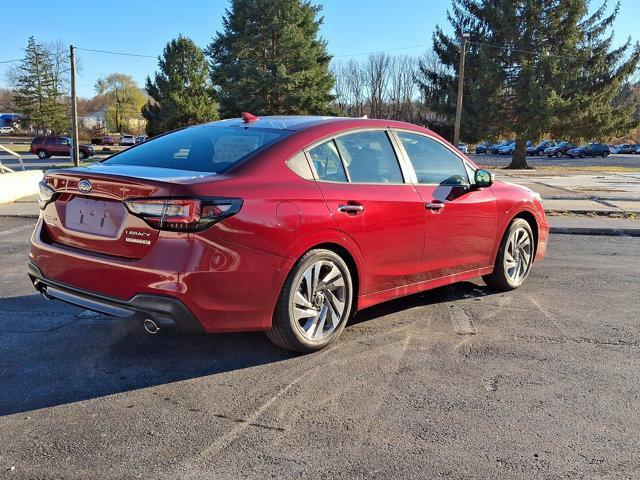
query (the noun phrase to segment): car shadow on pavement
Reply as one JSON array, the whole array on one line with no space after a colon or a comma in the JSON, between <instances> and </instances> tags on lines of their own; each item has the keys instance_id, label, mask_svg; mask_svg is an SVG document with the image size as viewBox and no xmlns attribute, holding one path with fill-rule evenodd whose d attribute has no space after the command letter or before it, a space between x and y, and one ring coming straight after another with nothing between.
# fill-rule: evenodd
<instances>
[{"instance_id":1,"label":"car shadow on pavement","mask_svg":"<svg viewBox=\"0 0 640 480\"><path fill-rule=\"evenodd\" d=\"M496 294L483 284L465 281L435 289L422 292L403 297L368 308L358 312L350 322L351 325L375 319L379 317L396 313L411 308L471 298L477 298Z\"/></svg>"},{"instance_id":2,"label":"car shadow on pavement","mask_svg":"<svg viewBox=\"0 0 640 480\"><path fill-rule=\"evenodd\" d=\"M60 405L127 391L285 360L296 356L271 344L262 333L199 335L182 335L167 333L152 335L145 333L140 322L93 314L59 302L48 302L37 295L0 299L0 399L0 416Z\"/></svg>"},{"instance_id":3,"label":"car shadow on pavement","mask_svg":"<svg viewBox=\"0 0 640 480\"><path fill-rule=\"evenodd\" d=\"M146 334L140 322L94 314L59 302L48 302L38 295L0 299L0 404L0 416L71 403L117 393L287 360L298 355L278 348L269 342L262 333L217 334L213 335L181 335L170 333ZM469 282L409 296L366 309L356 315L349 324L355 324L414 307L487 295L489 290Z\"/></svg>"}]
</instances>

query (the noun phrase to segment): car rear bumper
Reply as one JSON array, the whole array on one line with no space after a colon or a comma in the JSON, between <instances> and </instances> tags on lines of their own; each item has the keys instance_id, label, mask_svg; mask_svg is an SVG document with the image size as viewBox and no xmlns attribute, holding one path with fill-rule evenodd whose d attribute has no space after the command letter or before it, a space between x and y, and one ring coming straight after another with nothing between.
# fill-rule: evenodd
<instances>
[{"instance_id":1,"label":"car rear bumper","mask_svg":"<svg viewBox=\"0 0 640 480\"><path fill-rule=\"evenodd\" d=\"M58 300L90 310L117 317L123 317L141 321L152 319L160 328L174 330L180 333L200 333L205 330L181 301L175 298L151 294L139 294L128 300L123 300L108 296L89 292L45 278L39 268L34 263L28 262L28 274L34 286L45 298Z\"/></svg>"},{"instance_id":2,"label":"car rear bumper","mask_svg":"<svg viewBox=\"0 0 640 480\"><path fill-rule=\"evenodd\" d=\"M206 239L199 236L169 233L164 237L158 238L149 252L142 259L127 259L109 256L52 242L43 231L43 219L40 219L32 236L29 262L38 269L37 274L29 274L45 283L41 286L52 285L50 296L94 310L103 311L116 307L131 310L138 314L155 314L183 311L178 305L182 305L206 332L257 331L271 328L273 313L282 286L294 260L234 244ZM176 330L181 330L182 323L175 318ZM159 310L150 307L159 299ZM175 299L179 303L171 302L164 299Z\"/></svg>"}]
</instances>

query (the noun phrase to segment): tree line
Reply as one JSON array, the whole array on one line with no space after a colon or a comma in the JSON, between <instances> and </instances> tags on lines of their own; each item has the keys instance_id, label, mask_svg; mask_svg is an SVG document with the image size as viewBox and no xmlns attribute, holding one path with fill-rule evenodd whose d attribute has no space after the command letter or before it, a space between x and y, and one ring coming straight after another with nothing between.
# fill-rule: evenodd
<instances>
[{"instance_id":1,"label":"tree line","mask_svg":"<svg viewBox=\"0 0 640 480\"><path fill-rule=\"evenodd\" d=\"M109 123L122 132L135 116L145 118L147 134L155 135L181 127L222 118L237 117L243 110L259 115L284 114L328 114L396 119L423 124L451 138L458 80L457 75L461 33L468 33L462 124L462 139L468 142L513 135L518 141L512 167L524 167L524 141L548 135L575 140L621 136L638 126L638 84L633 81L640 59L640 47L630 41L614 48L612 24L618 13L617 5L610 14L605 3L590 14L588 0L540 0L533 2L482 0L452 0L448 17L452 34L446 34L440 25L435 28L432 49L420 57L380 53L333 62L319 31L322 24L321 7L306 0L231 0L223 18L223 28L204 49L182 34L168 43L158 60L158 71L147 79L142 90L129 75L115 73L97 81L95 94L107 106ZM12 74L15 107L31 124L63 131L67 127L66 102L68 59L56 46L42 46L30 37L23 62Z\"/></svg>"}]
</instances>

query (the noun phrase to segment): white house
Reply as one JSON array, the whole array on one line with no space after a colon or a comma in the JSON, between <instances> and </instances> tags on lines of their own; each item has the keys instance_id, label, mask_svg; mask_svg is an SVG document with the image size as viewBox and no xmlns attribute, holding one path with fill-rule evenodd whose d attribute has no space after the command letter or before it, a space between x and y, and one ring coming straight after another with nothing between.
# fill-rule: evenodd
<instances>
[{"instance_id":1,"label":"white house","mask_svg":"<svg viewBox=\"0 0 640 480\"><path fill-rule=\"evenodd\" d=\"M107 121L107 107L105 106L85 116L79 118L80 122L84 128L89 129L99 126L105 128Z\"/></svg>"}]
</instances>

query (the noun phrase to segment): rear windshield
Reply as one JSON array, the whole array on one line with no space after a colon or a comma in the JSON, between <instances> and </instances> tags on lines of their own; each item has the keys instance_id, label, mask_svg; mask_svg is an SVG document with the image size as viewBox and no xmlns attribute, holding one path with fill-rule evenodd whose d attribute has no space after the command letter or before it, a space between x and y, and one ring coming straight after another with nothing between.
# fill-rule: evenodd
<instances>
[{"instance_id":1,"label":"rear windshield","mask_svg":"<svg viewBox=\"0 0 640 480\"><path fill-rule=\"evenodd\" d=\"M289 133L282 130L251 128L201 126L183 129L154 139L149 140L104 161L107 165L127 165L146 166L204 172L221 173L225 172L251 154L260 149L282 138Z\"/></svg>"}]
</instances>

